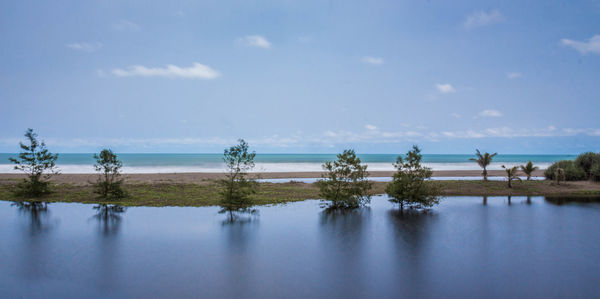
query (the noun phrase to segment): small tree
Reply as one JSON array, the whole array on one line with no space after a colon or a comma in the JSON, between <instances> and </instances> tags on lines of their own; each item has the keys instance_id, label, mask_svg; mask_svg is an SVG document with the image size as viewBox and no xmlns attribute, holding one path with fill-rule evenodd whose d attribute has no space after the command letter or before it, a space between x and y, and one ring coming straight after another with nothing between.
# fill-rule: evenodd
<instances>
[{"instance_id":1,"label":"small tree","mask_svg":"<svg viewBox=\"0 0 600 299\"><path fill-rule=\"evenodd\" d=\"M476 161L477 162L479 166L483 168L483 172L482 173L484 181L487 181L487 167L491 162L493 157L497 155L497 153L491 154L487 153L487 152L482 155L478 149L477 148L476 153L477 158L473 158L469 159L472 161Z\"/></svg>"},{"instance_id":2,"label":"small tree","mask_svg":"<svg viewBox=\"0 0 600 299\"><path fill-rule=\"evenodd\" d=\"M358 208L367 204L370 202L370 191L372 187L372 182L368 181L367 165L362 165L360 158L358 158L353 150L344 150L342 154L337 154L337 160L333 162L329 161L323 164L323 169L328 173L322 175L322 179L317 182L323 202L329 202L323 205L329 209L351 209Z\"/></svg>"},{"instance_id":3,"label":"small tree","mask_svg":"<svg viewBox=\"0 0 600 299\"><path fill-rule=\"evenodd\" d=\"M598 163L593 165L590 171L590 178L595 181L600 181L600 163Z\"/></svg>"},{"instance_id":4,"label":"small tree","mask_svg":"<svg viewBox=\"0 0 600 299\"><path fill-rule=\"evenodd\" d=\"M23 182L19 184L17 194L25 196L29 196L38 197L45 194L50 193L48 180L53 174L60 174L55 164L59 154L53 154L48 151L44 141L38 142L37 135L30 127L24 135L29 140L29 145L20 142L20 147L22 151L19 154L18 159L13 158L9 158L10 162L15 164L14 169L19 170L25 173L27 177Z\"/></svg>"},{"instance_id":5,"label":"small tree","mask_svg":"<svg viewBox=\"0 0 600 299\"><path fill-rule=\"evenodd\" d=\"M557 185L561 185L560 184L561 179L563 182L565 179L565 172L563 168L558 167L558 168L555 169L554 178Z\"/></svg>"},{"instance_id":6,"label":"small tree","mask_svg":"<svg viewBox=\"0 0 600 299\"><path fill-rule=\"evenodd\" d=\"M122 187L123 181L120 176L120 171L123 164L118 158L116 154L109 149L104 149L98 154L94 154L94 159L96 159L95 170L100 173L100 175L96 183L94 192L100 195L100 197L110 199L116 199L125 197L126 194Z\"/></svg>"},{"instance_id":7,"label":"small tree","mask_svg":"<svg viewBox=\"0 0 600 299\"><path fill-rule=\"evenodd\" d=\"M531 177L533 173L533 172L539 169L539 167L533 165L532 161L530 161L525 165L521 165L520 167L524 174L525 172L528 181Z\"/></svg>"},{"instance_id":8,"label":"small tree","mask_svg":"<svg viewBox=\"0 0 600 299\"><path fill-rule=\"evenodd\" d=\"M220 207L222 208L220 213L228 213L232 222L234 218L234 212L240 212L251 213L256 211L249 208L253 206L251 195L256 193L257 184L254 180L246 178L247 172L255 166L254 162L255 152L250 153L248 144L243 139L239 139L239 144L224 150L224 155L223 159L227 169L226 178L219 181L221 186L223 187L220 193L221 197Z\"/></svg>"},{"instance_id":9,"label":"small tree","mask_svg":"<svg viewBox=\"0 0 600 299\"><path fill-rule=\"evenodd\" d=\"M394 166L397 170L393 177L392 182L388 183L386 187L386 193L391 197L390 201L394 203L400 204L400 210L402 211L405 205L415 208L421 208L430 207L439 203L439 198L437 195L437 190L432 185L427 184L425 180L429 179L432 175L432 170L421 165L422 156L419 148L415 145L412 150L408 151L405 158L399 156Z\"/></svg>"},{"instance_id":10,"label":"small tree","mask_svg":"<svg viewBox=\"0 0 600 299\"><path fill-rule=\"evenodd\" d=\"M502 165L502 168L505 169L507 177L508 183L508 188L512 188L512 181L515 180L521 180L521 178L519 178L517 174L518 170L518 167L516 166L509 168L504 165Z\"/></svg>"}]
</instances>

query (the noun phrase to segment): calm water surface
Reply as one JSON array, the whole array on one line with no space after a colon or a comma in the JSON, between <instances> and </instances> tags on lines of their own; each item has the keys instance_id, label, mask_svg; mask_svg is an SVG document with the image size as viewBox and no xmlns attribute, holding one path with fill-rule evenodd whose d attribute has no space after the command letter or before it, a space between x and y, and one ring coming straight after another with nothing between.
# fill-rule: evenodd
<instances>
[{"instance_id":1,"label":"calm water surface","mask_svg":"<svg viewBox=\"0 0 600 299\"><path fill-rule=\"evenodd\" d=\"M281 206L259 207L260 214L229 223L216 207L196 208L129 208L125 210L95 210L92 205L56 203L34 208L0 201L0 298L98 297L211 297L246 298L285 297L289 298L324 297L436 297L597 297L600 289L600 204L571 202L560 205L542 198L507 197L454 197L444 199L439 206L427 213L400 213L383 197L374 197L370 208L344 214L323 213L317 201L308 201Z\"/></svg>"}]
</instances>

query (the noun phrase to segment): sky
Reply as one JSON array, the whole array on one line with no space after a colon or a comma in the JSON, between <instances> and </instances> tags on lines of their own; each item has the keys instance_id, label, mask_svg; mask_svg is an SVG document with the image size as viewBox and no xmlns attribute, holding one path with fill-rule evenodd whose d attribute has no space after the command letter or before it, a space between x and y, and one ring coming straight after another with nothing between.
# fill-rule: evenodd
<instances>
[{"instance_id":1,"label":"sky","mask_svg":"<svg viewBox=\"0 0 600 299\"><path fill-rule=\"evenodd\" d=\"M600 151L600 1L347 1L111 1L20 1L0 1L0 152L17 152L25 130L32 127L54 152L95 152L107 146L118 152L217 153L243 137L255 151L266 153L334 153L350 147L361 153L402 153L417 143L425 153L472 153L476 149L504 153L556 154Z\"/></svg>"}]
</instances>

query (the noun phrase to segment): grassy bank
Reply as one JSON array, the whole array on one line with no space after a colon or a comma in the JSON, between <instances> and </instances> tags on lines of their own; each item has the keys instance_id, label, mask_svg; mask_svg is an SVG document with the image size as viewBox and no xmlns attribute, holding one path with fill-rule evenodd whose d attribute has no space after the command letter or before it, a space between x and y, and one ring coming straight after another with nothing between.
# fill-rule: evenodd
<instances>
[{"instance_id":1,"label":"grassy bank","mask_svg":"<svg viewBox=\"0 0 600 299\"><path fill-rule=\"evenodd\" d=\"M548 181L531 181L515 182L512 189L507 188L506 182L498 181L484 181L449 180L447 181L433 181L428 183L438 186L442 196L505 196L509 195L554 196L600 196L600 184L586 181L562 183L558 185ZM129 194L129 198L107 202L125 206L204 206L217 205L219 188L214 180L206 180L193 184L161 183L152 183L126 184L125 188ZM254 197L257 205L275 204L319 198L319 192L316 184L291 182L289 183L261 183L259 191ZM53 193L38 200L51 202L106 203L106 201L97 198L90 185L56 184ZM0 182L0 199L11 201L24 201L32 199L16 197L13 193L16 180ZM374 182L373 194L383 194L386 183L380 182Z\"/></svg>"}]
</instances>

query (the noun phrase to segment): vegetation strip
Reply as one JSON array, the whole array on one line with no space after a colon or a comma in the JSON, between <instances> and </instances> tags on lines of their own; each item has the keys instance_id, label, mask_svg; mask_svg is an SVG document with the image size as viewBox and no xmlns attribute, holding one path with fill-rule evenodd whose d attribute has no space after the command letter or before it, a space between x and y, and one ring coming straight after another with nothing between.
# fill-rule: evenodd
<instances>
[{"instance_id":1,"label":"vegetation strip","mask_svg":"<svg viewBox=\"0 0 600 299\"><path fill-rule=\"evenodd\" d=\"M32 198L16 196L14 192L16 181L8 182L4 181L0 186L0 199L8 201L23 201L34 200L50 202L104 203L128 206L214 206L220 203L220 185L215 181L205 181L195 184L158 183L154 184L125 184L124 188L128 191L129 196L122 199L107 200L99 197L94 191L94 186L77 186L66 184L59 184L54 186L54 192L39 198ZM440 196L522 196L526 195L537 196L600 196L600 184L588 181L572 182L567 182L557 185L550 181L530 181L514 182L513 187L509 189L506 182L500 181L485 181L450 180L425 182L437 188ZM316 183L311 184L294 182L288 183L259 183L256 193L252 195L253 203L257 205L280 204L290 202L319 198L319 189ZM373 182L372 194L385 194L386 182Z\"/></svg>"}]
</instances>

